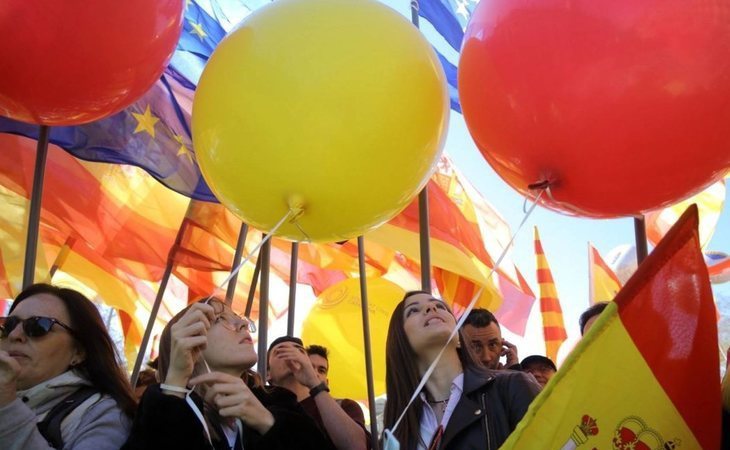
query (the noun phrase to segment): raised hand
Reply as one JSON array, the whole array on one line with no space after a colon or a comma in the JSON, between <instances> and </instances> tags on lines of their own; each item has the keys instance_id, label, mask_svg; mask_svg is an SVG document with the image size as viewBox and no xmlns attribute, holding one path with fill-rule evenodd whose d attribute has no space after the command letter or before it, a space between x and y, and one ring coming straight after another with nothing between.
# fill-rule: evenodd
<instances>
[{"instance_id":1,"label":"raised hand","mask_svg":"<svg viewBox=\"0 0 730 450\"><path fill-rule=\"evenodd\" d=\"M206 386L204 397L206 403L215 407L222 417L239 418L248 426L263 434L267 432L274 424L274 418L270 411L264 407L240 377L218 372L211 372L191 378L190 383L194 385L202 384Z\"/></svg>"},{"instance_id":2,"label":"raised hand","mask_svg":"<svg viewBox=\"0 0 730 450\"><path fill-rule=\"evenodd\" d=\"M188 310L178 322L171 326L171 352L169 368L164 383L182 387L186 386L191 375L198 357L207 344L207 333L215 316L213 307L203 303L196 303Z\"/></svg>"},{"instance_id":3,"label":"raised hand","mask_svg":"<svg viewBox=\"0 0 730 450\"><path fill-rule=\"evenodd\" d=\"M21 369L19 363L5 351L0 351L0 408L12 402L16 397L16 381Z\"/></svg>"},{"instance_id":4,"label":"raised hand","mask_svg":"<svg viewBox=\"0 0 730 450\"><path fill-rule=\"evenodd\" d=\"M274 355L278 358L283 359L294 376L297 381L303 385L311 389L321 383L314 368L309 357L303 348L293 343L285 342L277 346L274 350Z\"/></svg>"},{"instance_id":5,"label":"raised hand","mask_svg":"<svg viewBox=\"0 0 730 450\"><path fill-rule=\"evenodd\" d=\"M518 351L516 346L503 338L503 348L500 356L506 356L506 361L504 365L507 369L508 368L519 363Z\"/></svg>"}]
</instances>

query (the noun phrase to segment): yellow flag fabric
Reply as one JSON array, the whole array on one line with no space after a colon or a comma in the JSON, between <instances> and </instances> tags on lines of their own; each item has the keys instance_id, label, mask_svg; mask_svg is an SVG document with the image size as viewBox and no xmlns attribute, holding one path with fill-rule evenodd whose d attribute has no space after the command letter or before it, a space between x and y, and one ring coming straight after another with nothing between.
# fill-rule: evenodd
<instances>
[{"instance_id":1,"label":"yellow flag fabric","mask_svg":"<svg viewBox=\"0 0 730 450\"><path fill-rule=\"evenodd\" d=\"M699 231L700 241L703 248L710 242L721 215L726 195L726 189L725 180L719 180L698 194L669 207L649 212L645 216L647 238L655 247L661 239L686 209L689 205L697 204L700 216Z\"/></svg>"},{"instance_id":2,"label":"yellow flag fabric","mask_svg":"<svg viewBox=\"0 0 730 450\"><path fill-rule=\"evenodd\" d=\"M505 450L562 449L606 449L621 450L718 449L720 444L720 382L718 370L717 331L714 306L707 271L699 248L697 208L693 206L652 253L604 312L534 402L516 429L501 448Z\"/></svg>"}]
</instances>

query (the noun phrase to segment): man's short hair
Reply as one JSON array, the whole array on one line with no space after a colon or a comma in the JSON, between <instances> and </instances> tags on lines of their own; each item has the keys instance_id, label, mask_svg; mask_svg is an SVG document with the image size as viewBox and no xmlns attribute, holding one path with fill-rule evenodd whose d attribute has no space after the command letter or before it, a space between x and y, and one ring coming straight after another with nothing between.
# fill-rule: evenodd
<instances>
[{"instance_id":1,"label":"man's short hair","mask_svg":"<svg viewBox=\"0 0 730 450\"><path fill-rule=\"evenodd\" d=\"M499 327L499 323L493 313L486 309L482 308L474 308L469 314L463 325L471 325L477 328L481 328L486 327L492 323L496 323Z\"/></svg>"},{"instance_id":2,"label":"man's short hair","mask_svg":"<svg viewBox=\"0 0 730 450\"><path fill-rule=\"evenodd\" d=\"M329 353L328 349L326 347L319 345L314 344L309 346L305 349L308 355L316 355L320 356L326 360L328 361L328 357Z\"/></svg>"},{"instance_id":3,"label":"man's short hair","mask_svg":"<svg viewBox=\"0 0 730 450\"><path fill-rule=\"evenodd\" d=\"M583 336L586 323L592 318L602 313L607 306L609 302L598 302L592 305L581 314L579 318L579 326L581 334Z\"/></svg>"}]
</instances>

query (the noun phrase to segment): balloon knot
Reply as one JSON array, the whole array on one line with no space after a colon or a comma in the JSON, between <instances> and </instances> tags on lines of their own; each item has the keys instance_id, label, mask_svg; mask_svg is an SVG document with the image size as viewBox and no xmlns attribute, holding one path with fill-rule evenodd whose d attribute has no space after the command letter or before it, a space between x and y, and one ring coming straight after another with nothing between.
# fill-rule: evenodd
<instances>
[{"instance_id":1,"label":"balloon knot","mask_svg":"<svg viewBox=\"0 0 730 450\"><path fill-rule=\"evenodd\" d=\"M297 195L291 195L288 200L289 214L289 222L292 223L296 221L303 214L305 210L305 204L304 199Z\"/></svg>"}]
</instances>

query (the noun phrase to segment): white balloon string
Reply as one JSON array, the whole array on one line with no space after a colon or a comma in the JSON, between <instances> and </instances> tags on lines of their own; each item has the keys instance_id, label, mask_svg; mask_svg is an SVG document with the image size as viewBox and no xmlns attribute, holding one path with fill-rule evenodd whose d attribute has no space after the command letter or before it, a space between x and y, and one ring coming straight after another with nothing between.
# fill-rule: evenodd
<instances>
[{"instance_id":1,"label":"white balloon string","mask_svg":"<svg viewBox=\"0 0 730 450\"><path fill-rule=\"evenodd\" d=\"M434 360L425 372L406 406L392 428L389 432L392 435L400 424L408 409L419 395L436 367L442 355L452 340L458 333L461 328L480 297L484 288L480 288L469 304L463 312L460 318L446 342ZM545 189L541 189L539 193L512 235L508 243L504 248L487 276L487 280L491 279L492 275L499 267L520 231L536 207Z\"/></svg>"},{"instance_id":2,"label":"white balloon string","mask_svg":"<svg viewBox=\"0 0 730 450\"><path fill-rule=\"evenodd\" d=\"M290 209L269 232L256 246L255 248L251 250L244 260L236 267L232 271L205 300L206 303L214 296L216 292L223 289L233 277L235 277L243 267L251 258L272 236L288 219L294 216L294 212Z\"/></svg>"}]
</instances>

